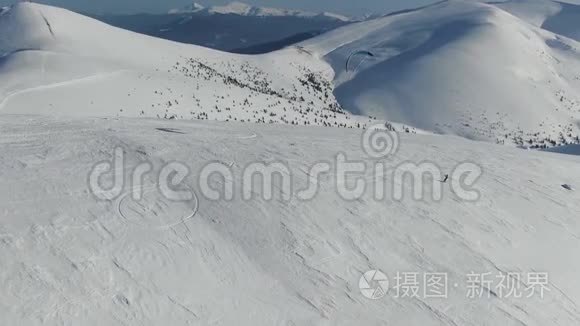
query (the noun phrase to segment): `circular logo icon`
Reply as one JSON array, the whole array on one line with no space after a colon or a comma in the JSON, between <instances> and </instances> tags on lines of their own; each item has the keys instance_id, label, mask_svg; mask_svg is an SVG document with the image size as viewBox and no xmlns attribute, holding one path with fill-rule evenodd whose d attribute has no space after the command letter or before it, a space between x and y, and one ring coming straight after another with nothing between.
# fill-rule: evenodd
<instances>
[{"instance_id":1,"label":"circular logo icon","mask_svg":"<svg viewBox=\"0 0 580 326\"><path fill-rule=\"evenodd\" d=\"M366 154L371 158L378 159L382 159L395 154L399 148L399 137L397 133L386 129L384 125L375 125L365 130L362 137L362 147Z\"/></svg>"},{"instance_id":2,"label":"circular logo icon","mask_svg":"<svg viewBox=\"0 0 580 326\"><path fill-rule=\"evenodd\" d=\"M359 287L362 295L367 298L373 300L377 300L383 298L387 294L389 287L389 281L387 276L382 272L378 270L372 270L367 272L360 278L359 283Z\"/></svg>"}]
</instances>

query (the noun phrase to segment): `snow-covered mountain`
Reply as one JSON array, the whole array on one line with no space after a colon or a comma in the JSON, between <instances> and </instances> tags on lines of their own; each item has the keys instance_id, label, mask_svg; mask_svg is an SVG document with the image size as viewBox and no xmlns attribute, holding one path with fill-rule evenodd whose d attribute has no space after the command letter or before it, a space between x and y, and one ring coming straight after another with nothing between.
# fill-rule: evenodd
<instances>
[{"instance_id":1,"label":"snow-covered mountain","mask_svg":"<svg viewBox=\"0 0 580 326\"><path fill-rule=\"evenodd\" d=\"M332 94L331 73L324 62L313 61L306 53L297 55L295 50L259 56L242 56L190 45L171 42L125 31L63 9L30 3L19 3L0 17L0 52L2 56L0 68L0 110L4 113L39 113L109 116L153 117L187 119L232 120L251 122L326 125L351 127L364 125L369 119L354 117L341 109Z\"/></svg>"},{"instance_id":2,"label":"snow-covered mountain","mask_svg":"<svg viewBox=\"0 0 580 326\"><path fill-rule=\"evenodd\" d=\"M358 127L368 125L369 120L354 115L370 116L428 132L453 134L473 139L531 147L549 147L579 142L580 118L580 43L565 36L546 30L538 13L545 16L544 22L554 15L567 15L572 5L557 4L558 10L537 10L538 2L530 2L527 11L537 14L522 14L526 2L491 4L460 1L447 1L430 6L344 26L293 47L260 56L243 56L222 53L199 47L177 44L134 34L89 20L85 17L49 7L29 11L31 4L19 5L2 17L3 30L24 30L24 34L7 33L2 42L10 55L6 57L0 87L7 98L3 105L6 112L32 111L41 113L45 108L94 114L180 118L199 118ZM89 94L74 101L74 109L63 95L70 87L85 89ZM36 98L27 96L31 90L51 96L43 105L29 105ZM15 79L15 75L30 77L30 83L22 83L23 77ZM122 80L120 88L109 80ZM553 6L547 0L542 8ZM570 23L567 31L573 30L574 24ZM99 38L86 35L109 35ZM99 107L97 113L90 107Z\"/></svg>"},{"instance_id":3,"label":"snow-covered mountain","mask_svg":"<svg viewBox=\"0 0 580 326\"><path fill-rule=\"evenodd\" d=\"M579 25L576 19L561 20L555 17L572 17L578 7L551 2L525 1L509 2L496 5L462 1L446 1L431 6L343 27L305 42L300 46L330 63L335 73L335 95L343 107L351 112L371 115L440 133L452 133L470 138L505 143L514 142L522 146L549 146L556 143L578 142L580 126L580 43L569 37ZM553 19L559 21L559 25L546 24ZM345 64L351 57L350 68ZM554 28L544 29L548 25Z\"/></svg>"},{"instance_id":4,"label":"snow-covered mountain","mask_svg":"<svg viewBox=\"0 0 580 326\"><path fill-rule=\"evenodd\" d=\"M580 9L580 1L576 4L557 1L553 1L539 0L535 1L523 0L513 0L495 4L499 7L515 15L536 26L552 32L561 35L580 41Z\"/></svg>"},{"instance_id":5,"label":"snow-covered mountain","mask_svg":"<svg viewBox=\"0 0 580 326\"><path fill-rule=\"evenodd\" d=\"M198 3L194 2L193 3L185 7L177 9L172 9L168 12L171 14L191 13L196 13L204 10L205 8L204 6Z\"/></svg>"},{"instance_id":6,"label":"snow-covered mountain","mask_svg":"<svg viewBox=\"0 0 580 326\"><path fill-rule=\"evenodd\" d=\"M226 5L220 6L213 6L206 8L204 6L194 2L194 3L182 9L174 9L169 12L172 13L200 13L212 15L212 14L233 15L264 17L289 17L312 18L316 17L320 18L324 17L329 19L347 22L351 20L351 19L345 16L329 12L315 13L305 11L264 7L258 7L249 5L245 3L235 1Z\"/></svg>"},{"instance_id":7,"label":"snow-covered mountain","mask_svg":"<svg viewBox=\"0 0 580 326\"><path fill-rule=\"evenodd\" d=\"M580 162L576 145L551 150L572 155L523 150L454 136L510 142L527 137L527 129L539 130L531 145L571 124L569 143L578 127L578 42L543 28L543 23L499 6L451 0L434 6L349 25L301 44L263 55L240 55L139 35L60 8L24 2L0 13L0 294L0 325L131 325L350 326L367 325L452 326L575 326L580 324L580 262L577 258L580 245ZM365 139L360 128L384 122L350 113L344 109L381 115L397 130L418 128L455 135L389 133L394 151L383 160L369 155L368 146L385 145L380 139ZM279 187L272 174L273 200L259 196L260 186L251 187L253 198L244 198L246 168L256 164L288 166ZM122 173L123 190L116 199L102 201L92 187L91 171L119 157L124 159L113 171ZM190 201L175 202L158 193L163 167L179 162L188 166L182 185L195 194ZM233 173L210 181L218 190L232 184L232 199L216 200L203 195L200 173L210 164L217 164ZM433 166L450 180L423 174L415 179L396 178L395 170L415 164ZM377 301L364 296L379 284L363 277L369 271L382 270L391 281ZM428 275L445 275L445 296L426 296ZM337 189L360 184L367 185L358 200L346 200ZM346 157L349 168L363 165L367 168L339 179L339 157ZM107 172L96 181L104 187L117 183L117 176ZM419 179L429 179L421 201L413 197ZM457 172L463 163L480 170L477 178ZM458 183L477 195L469 200L457 194ZM300 190L317 185L309 200L295 196ZM130 195L140 181L145 192L140 200ZM151 168L139 182L136 172L143 166ZM404 190L402 198L393 198L394 189ZM441 199L427 198L441 188ZM329 173L316 174L320 167L327 165Z\"/></svg>"}]
</instances>

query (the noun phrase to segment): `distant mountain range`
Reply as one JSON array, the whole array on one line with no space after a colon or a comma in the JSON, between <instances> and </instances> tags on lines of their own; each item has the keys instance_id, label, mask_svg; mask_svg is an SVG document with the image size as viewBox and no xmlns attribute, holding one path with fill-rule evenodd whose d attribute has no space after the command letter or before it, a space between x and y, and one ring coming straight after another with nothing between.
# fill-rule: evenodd
<instances>
[{"instance_id":1,"label":"distant mountain range","mask_svg":"<svg viewBox=\"0 0 580 326\"><path fill-rule=\"evenodd\" d=\"M263 53L279 49L308 38L350 23L352 19L332 13L313 13L295 10L255 7L239 2L233 2L228 5L208 7L195 3L183 8L170 10L167 14L100 15L93 17L117 27L148 35L178 42L199 45L224 51L240 53Z\"/></svg>"},{"instance_id":2,"label":"distant mountain range","mask_svg":"<svg viewBox=\"0 0 580 326\"><path fill-rule=\"evenodd\" d=\"M351 21L351 18L338 14L326 12L318 13L296 10L252 6L238 1L222 6L212 6L207 8L200 4L194 2L193 4L180 9L174 9L169 11L170 14L177 14L192 13L212 15L216 14L229 15L251 16L262 17L279 17L288 16L306 18L326 18L332 20L337 20L346 22Z\"/></svg>"}]
</instances>

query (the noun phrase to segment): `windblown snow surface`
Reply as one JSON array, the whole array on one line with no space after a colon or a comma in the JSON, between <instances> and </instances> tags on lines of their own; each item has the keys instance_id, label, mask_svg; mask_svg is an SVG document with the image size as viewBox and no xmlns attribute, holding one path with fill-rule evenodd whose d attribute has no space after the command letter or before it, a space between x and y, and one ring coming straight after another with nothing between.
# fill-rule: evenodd
<instances>
[{"instance_id":1,"label":"windblown snow surface","mask_svg":"<svg viewBox=\"0 0 580 326\"><path fill-rule=\"evenodd\" d=\"M580 291L578 251L580 244L580 198L578 192L562 189L561 184L577 184L580 177L578 157L531 151L526 151L447 136L403 135L399 152L389 159L389 167L404 161L435 161L446 172L463 160L477 161L485 171L476 186L482 197L474 203L460 201L446 186L442 201L414 201L409 192L402 201L390 200L376 201L371 194L353 202L338 197L331 179L321 179L319 194L311 201L289 200L241 200L241 168L252 162L289 162L295 187L302 189L309 181L306 171L316 162L333 160L339 150L352 158L366 158L359 145L360 131L328 128L288 127L122 118L118 119L56 118L25 116L4 116L0 123L1 223L0 320L3 325L75 324L90 325L189 325L578 325L580 321ZM146 207L160 205L150 211L135 209L122 198L113 202L99 202L87 191L87 173L96 162L111 160L115 146L125 147L126 170L147 159L157 171L165 161L186 162L192 172L186 183L194 188L202 166L216 160L234 166L236 186L234 200L213 202L199 196L198 201L171 204L155 197L144 197ZM397 271L449 273L449 299L393 298L394 292L378 301L363 298L358 287L361 274L377 268L394 277ZM544 298L503 298L496 296L468 299L465 276L472 272L488 273L547 271L551 280Z\"/></svg>"},{"instance_id":2,"label":"windblown snow surface","mask_svg":"<svg viewBox=\"0 0 580 326\"><path fill-rule=\"evenodd\" d=\"M242 56L159 40L120 30L61 9L23 2L0 14L0 214L0 325L316 325L575 326L580 324L580 208L578 156L519 149L465 139L456 135L493 140L520 127L551 134L553 125L575 123L577 42L544 30L491 5L455 1L358 24L305 44L262 56ZM465 202L444 182L442 200L413 200L410 179L398 180L368 168L362 175L371 189L382 179L388 193L379 201L369 189L357 200L347 201L337 193L338 182L328 174L318 179L319 190L311 200L301 200L293 193L312 183L311 167L320 162L333 163L339 154L372 166L378 162L361 149L361 127L375 122L343 111L335 96L345 109L372 113L396 122L454 135L420 135L400 133L399 151L382 160L390 170L402 163L432 162L448 175L459 163L474 162L484 171L473 186L480 198ZM382 270L394 284L397 273L445 273L448 277L448 298L428 298L424 295L396 297L393 288L378 300L367 299L359 289L361 276L369 270ZM173 202L150 190L138 202L130 197L132 170L145 161L154 169L143 181L145 189L155 190L154 176L171 161L187 165L190 172L183 183L196 194L190 201ZM491 275L548 273L545 296L513 297L487 287L480 297L469 298L468 273ZM253 162L288 164L292 184L290 198L277 191L271 201L257 195L250 200L243 200L243 169ZM116 148L123 148L126 180L123 194L111 201L100 201L89 189L89 174L98 163L112 160ZM209 200L199 188L198 177L208 163L220 163L233 171L232 179L212 179L216 189L233 180L233 200ZM341 70L350 51L371 45L378 57L364 62L352 76ZM405 196L397 201L387 189L405 189ZM360 175L354 173L340 186L353 185ZM306 125L354 127L348 128L320 128ZM524 279L517 282L524 289L531 283Z\"/></svg>"}]
</instances>

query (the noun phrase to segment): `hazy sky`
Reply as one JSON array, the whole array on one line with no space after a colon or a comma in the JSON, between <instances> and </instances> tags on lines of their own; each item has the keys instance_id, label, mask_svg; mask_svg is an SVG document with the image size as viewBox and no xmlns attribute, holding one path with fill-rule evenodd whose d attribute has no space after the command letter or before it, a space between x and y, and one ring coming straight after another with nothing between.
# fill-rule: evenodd
<instances>
[{"instance_id":1,"label":"hazy sky","mask_svg":"<svg viewBox=\"0 0 580 326\"><path fill-rule=\"evenodd\" d=\"M419 6L434 2L434 0L243 0L243 2L255 5L308 10L313 11L330 11L345 14L356 15L371 12L386 12ZM95 13L118 12L130 13L145 12L166 12L170 9L183 7L192 2L188 0L38 0L34 2L45 3L80 11ZM196 2L206 5L219 5L232 2L228 0L199 0ZM0 4L5 5L13 3L19 0L0 0Z\"/></svg>"}]
</instances>

